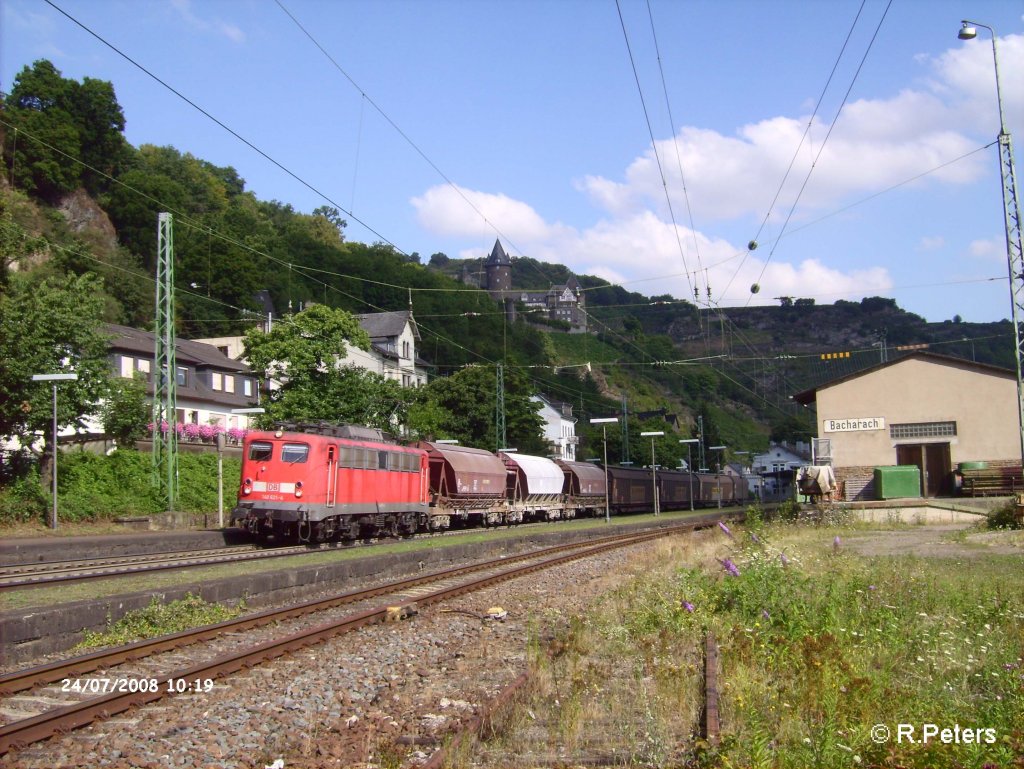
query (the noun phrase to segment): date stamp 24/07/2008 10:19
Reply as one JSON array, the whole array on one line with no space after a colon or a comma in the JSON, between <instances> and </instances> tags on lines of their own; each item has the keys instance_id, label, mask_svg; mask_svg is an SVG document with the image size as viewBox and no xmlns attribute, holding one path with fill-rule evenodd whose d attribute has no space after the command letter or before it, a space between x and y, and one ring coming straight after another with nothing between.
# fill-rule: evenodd
<instances>
[{"instance_id":1,"label":"date stamp 24/07/2008 10:19","mask_svg":"<svg viewBox=\"0 0 1024 769\"><path fill-rule=\"evenodd\" d=\"M162 682L155 678L113 678L97 677L95 678L66 678L61 680L60 691L70 693L103 695L102 694L149 692L156 693L162 691L170 694L185 693L209 693L215 686L212 678L169 678Z\"/></svg>"}]
</instances>

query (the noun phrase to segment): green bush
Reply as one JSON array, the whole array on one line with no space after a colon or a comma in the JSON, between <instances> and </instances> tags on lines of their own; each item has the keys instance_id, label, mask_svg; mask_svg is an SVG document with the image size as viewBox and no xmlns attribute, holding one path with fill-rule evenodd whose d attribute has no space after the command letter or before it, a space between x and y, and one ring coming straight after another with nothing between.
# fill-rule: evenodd
<instances>
[{"instance_id":1,"label":"green bush","mask_svg":"<svg viewBox=\"0 0 1024 769\"><path fill-rule=\"evenodd\" d=\"M25 475L11 481L0 488L0 523L24 523L35 520L44 520L51 503L51 496L42 489L37 469L33 468Z\"/></svg>"},{"instance_id":2,"label":"green bush","mask_svg":"<svg viewBox=\"0 0 1024 769\"><path fill-rule=\"evenodd\" d=\"M152 483L152 462L150 453L121 449L107 456L86 452L73 451L61 454L58 461L59 516L63 521L94 521L130 516L142 516L166 511L166 504ZM175 507L178 511L194 513L213 513L217 511L217 455L211 452L201 454L179 453L178 494ZM44 518L52 502L51 495L41 487L37 469L32 467L20 477L8 482L0 490L0 525ZM227 509L232 506L241 472L240 458L224 457L224 502Z\"/></svg>"},{"instance_id":3,"label":"green bush","mask_svg":"<svg viewBox=\"0 0 1024 769\"><path fill-rule=\"evenodd\" d=\"M993 529L1020 529L1022 526L1022 520L1018 517L1016 503L1012 500L995 509L988 517L987 522L988 528Z\"/></svg>"}]
</instances>

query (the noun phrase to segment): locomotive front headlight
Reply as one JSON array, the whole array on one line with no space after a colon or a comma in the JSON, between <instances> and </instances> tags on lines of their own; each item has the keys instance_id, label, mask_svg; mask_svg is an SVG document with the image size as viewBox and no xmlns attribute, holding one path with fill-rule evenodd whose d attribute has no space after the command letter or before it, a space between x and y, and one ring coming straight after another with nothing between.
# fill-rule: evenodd
<instances>
[{"instance_id":1,"label":"locomotive front headlight","mask_svg":"<svg viewBox=\"0 0 1024 769\"><path fill-rule=\"evenodd\" d=\"M298 498L302 496L302 485L303 485L301 481L297 481L295 484L295 488L294 495Z\"/></svg>"},{"instance_id":2,"label":"locomotive front headlight","mask_svg":"<svg viewBox=\"0 0 1024 769\"><path fill-rule=\"evenodd\" d=\"M251 478L245 478L243 484L242 493L247 495L251 493L253 487L253 483Z\"/></svg>"}]
</instances>

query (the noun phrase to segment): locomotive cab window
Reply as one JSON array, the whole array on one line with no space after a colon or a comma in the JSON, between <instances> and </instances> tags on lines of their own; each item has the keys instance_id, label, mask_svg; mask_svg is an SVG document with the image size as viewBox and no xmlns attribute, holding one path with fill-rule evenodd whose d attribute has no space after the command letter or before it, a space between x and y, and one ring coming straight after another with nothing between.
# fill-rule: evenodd
<instances>
[{"instance_id":1,"label":"locomotive cab window","mask_svg":"<svg viewBox=\"0 0 1024 769\"><path fill-rule=\"evenodd\" d=\"M286 463L292 464L299 463L306 463L310 447L306 444L282 444L281 460Z\"/></svg>"},{"instance_id":2,"label":"locomotive cab window","mask_svg":"<svg viewBox=\"0 0 1024 769\"><path fill-rule=\"evenodd\" d=\"M250 444L249 451L249 459L253 461L268 461L272 459L273 451L273 444L266 442L259 442L255 441Z\"/></svg>"}]
</instances>

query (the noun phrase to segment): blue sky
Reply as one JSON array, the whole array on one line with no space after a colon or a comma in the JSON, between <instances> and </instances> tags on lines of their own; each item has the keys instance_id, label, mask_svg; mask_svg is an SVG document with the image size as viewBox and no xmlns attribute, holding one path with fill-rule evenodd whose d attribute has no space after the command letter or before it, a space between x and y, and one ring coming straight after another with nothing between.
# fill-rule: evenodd
<instances>
[{"instance_id":1,"label":"blue sky","mask_svg":"<svg viewBox=\"0 0 1024 769\"><path fill-rule=\"evenodd\" d=\"M481 256L500 238L508 253L557 262L649 295L669 293L722 307L777 303L775 296L808 297L820 304L884 295L930 320L996 321L1010 314L997 148L998 119L991 39L983 28L973 42L956 39L963 17L996 28L1006 123L1024 156L1024 2L1014 0L874 0L718 0L402 0L53 0L56 5L217 118L329 199L317 195L187 104L42 0L5 0L0 7L0 86L6 91L22 66L48 57L67 77L111 80L125 113L130 143L170 145L218 165L235 167L260 199L277 199L305 212L336 203L349 219L349 240L386 240L407 253Z\"/></svg>"}]
</instances>

